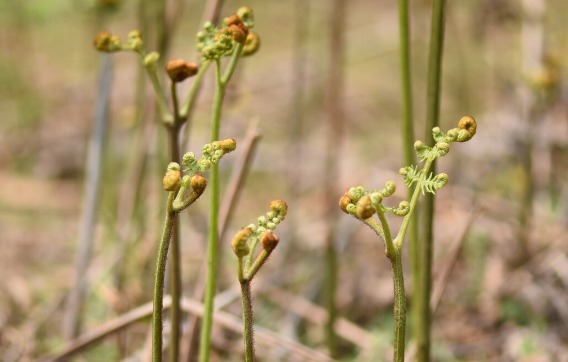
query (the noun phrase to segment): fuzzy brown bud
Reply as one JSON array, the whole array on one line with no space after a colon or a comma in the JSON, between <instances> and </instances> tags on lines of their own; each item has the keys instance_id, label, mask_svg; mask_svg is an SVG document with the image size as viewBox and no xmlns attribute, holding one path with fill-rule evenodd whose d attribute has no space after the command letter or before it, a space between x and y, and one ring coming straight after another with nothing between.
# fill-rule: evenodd
<instances>
[{"instance_id":1,"label":"fuzzy brown bud","mask_svg":"<svg viewBox=\"0 0 568 362\"><path fill-rule=\"evenodd\" d=\"M237 14L234 14L230 16L225 20L225 24L228 26L234 25L238 25L242 23L241 19L239 18Z\"/></svg>"},{"instance_id":2,"label":"fuzzy brown bud","mask_svg":"<svg viewBox=\"0 0 568 362\"><path fill-rule=\"evenodd\" d=\"M229 153L235 150L236 148L236 140L231 138L227 139L217 141L219 145L224 152L225 153Z\"/></svg>"},{"instance_id":3,"label":"fuzzy brown bud","mask_svg":"<svg viewBox=\"0 0 568 362\"><path fill-rule=\"evenodd\" d=\"M196 174L191 178L190 182L190 186L191 188L196 194L201 195L205 189L207 185L207 180L200 174Z\"/></svg>"},{"instance_id":4,"label":"fuzzy brown bud","mask_svg":"<svg viewBox=\"0 0 568 362\"><path fill-rule=\"evenodd\" d=\"M267 252L271 252L277 245L279 241L279 237L270 230L266 230L262 235L260 239L260 241L263 247Z\"/></svg>"},{"instance_id":5,"label":"fuzzy brown bud","mask_svg":"<svg viewBox=\"0 0 568 362\"><path fill-rule=\"evenodd\" d=\"M365 195L361 197L361 199L357 202L356 207L356 215L359 219L364 220L368 219L368 218L372 217L375 212L371 199L369 195Z\"/></svg>"},{"instance_id":6,"label":"fuzzy brown bud","mask_svg":"<svg viewBox=\"0 0 568 362\"><path fill-rule=\"evenodd\" d=\"M232 36L233 40L234 40L238 43L243 44L246 42L247 37L247 33L240 27L236 25L229 25L229 30Z\"/></svg>"},{"instance_id":7,"label":"fuzzy brown bud","mask_svg":"<svg viewBox=\"0 0 568 362\"><path fill-rule=\"evenodd\" d=\"M167 63L165 69L168 75L173 82L181 82L186 79L197 74L198 70L198 65L191 62L187 62L183 60L178 59L176 60L172 60Z\"/></svg>"},{"instance_id":8,"label":"fuzzy brown bud","mask_svg":"<svg viewBox=\"0 0 568 362\"><path fill-rule=\"evenodd\" d=\"M349 196L345 194L339 200L339 206L345 213L349 214L348 209L347 211L347 206L352 203L352 201L349 197Z\"/></svg>"},{"instance_id":9,"label":"fuzzy brown bud","mask_svg":"<svg viewBox=\"0 0 568 362\"><path fill-rule=\"evenodd\" d=\"M251 228L244 228L236 234L231 242L231 246L233 250L237 257L242 258L250 253L250 249L247 243L248 240L251 236L253 232Z\"/></svg>"},{"instance_id":10,"label":"fuzzy brown bud","mask_svg":"<svg viewBox=\"0 0 568 362\"><path fill-rule=\"evenodd\" d=\"M101 31L95 36L94 41L94 45L97 50L105 52L115 52L121 50L121 43L119 37L113 35L107 31Z\"/></svg>"},{"instance_id":11,"label":"fuzzy brown bud","mask_svg":"<svg viewBox=\"0 0 568 362\"><path fill-rule=\"evenodd\" d=\"M281 200L274 200L270 202L269 207L269 208L275 212L276 212L284 218L286 216L287 212L287 203Z\"/></svg>"},{"instance_id":12,"label":"fuzzy brown bud","mask_svg":"<svg viewBox=\"0 0 568 362\"><path fill-rule=\"evenodd\" d=\"M164 190L169 191L173 191L177 188L178 184L179 181L181 177L181 173L179 169L178 170L172 169L168 169L165 174L163 178L163 186Z\"/></svg>"},{"instance_id":13,"label":"fuzzy brown bud","mask_svg":"<svg viewBox=\"0 0 568 362\"><path fill-rule=\"evenodd\" d=\"M474 118L470 116L464 116L459 120L458 124L458 128L461 130L465 130L469 134L469 138L468 139L472 138L476 133L476 126L477 128L476 122Z\"/></svg>"}]
</instances>

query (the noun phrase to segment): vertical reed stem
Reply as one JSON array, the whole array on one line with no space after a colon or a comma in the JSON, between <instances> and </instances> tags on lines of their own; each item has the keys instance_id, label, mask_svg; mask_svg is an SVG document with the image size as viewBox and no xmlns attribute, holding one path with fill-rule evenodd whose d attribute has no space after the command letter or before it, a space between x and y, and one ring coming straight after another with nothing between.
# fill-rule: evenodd
<instances>
[{"instance_id":1,"label":"vertical reed stem","mask_svg":"<svg viewBox=\"0 0 568 362\"><path fill-rule=\"evenodd\" d=\"M431 319L430 300L432 280L433 229L434 221L434 199L432 194L426 194L424 201L424 213L422 233L423 240L419 247L420 265L419 275L420 279L420 287L418 291L417 306L420 317L419 323L416 327L417 362L426 362L430 360L430 329ZM433 4L429 58L426 129L428 143L431 147L433 143L431 135L432 128L439 126L439 118L442 62L444 35L445 11L445 0L433 0ZM431 172L436 173L436 166L433 162Z\"/></svg>"}]
</instances>

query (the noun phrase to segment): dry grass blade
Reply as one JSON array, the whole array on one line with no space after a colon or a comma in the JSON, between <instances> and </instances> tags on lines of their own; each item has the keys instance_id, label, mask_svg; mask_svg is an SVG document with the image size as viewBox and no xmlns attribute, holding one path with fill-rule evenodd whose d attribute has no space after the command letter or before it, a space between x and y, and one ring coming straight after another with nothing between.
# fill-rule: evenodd
<instances>
[{"instance_id":1,"label":"dry grass blade","mask_svg":"<svg viewBox=\"0 0 568 362\"><path fill-rule=\"evenodd\" d=\"M115 319L108 322L86 334L76 339L69 342L62 351L52 356L45 357L39 360L41 362L55 362L71 356L77 353L108 336L124 329L134 323L150 317L152 310L152 303L147 303ZM293 355L303 361L326 362L334 361L323 353L311 349L265 328L256 326L255 331L257 337L257 341L268 346L278 346L287 349ZM214 318L214 322L236 333L242 333L242 323L241 319L223 311L216 311ZM203 314L203 305L195 300L184 298L181 302L182 309L186 312L201 317ZM164 298L164 309L171 307L171 298L168 296Z\"/></svg>"}]
</instances>

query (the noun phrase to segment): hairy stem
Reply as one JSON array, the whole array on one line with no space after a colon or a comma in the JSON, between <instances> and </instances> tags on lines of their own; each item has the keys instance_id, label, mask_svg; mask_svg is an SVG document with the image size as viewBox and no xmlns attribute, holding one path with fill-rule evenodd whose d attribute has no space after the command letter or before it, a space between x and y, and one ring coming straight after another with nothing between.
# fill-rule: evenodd
<instances>
[{"instance_id":1,"label":"hairy stem","mask_svg":"<svg viewBox=\"0 0 568 362\"><path fill-rule=\"evenodd\" d=\"M152 362L162 362L162 331L163 325L162 316L165 274L167 261L167 257L170 241L175 224L177 214L173 211L172 206L175 195L175 192L171 191L168 196L166 215L161 240L159 245L156 269L153 302L152 329Z\"/></svg>"},{"instance_id":2,"label":"hairy stem","mask_svg":"<svg viewBox=\"0 0 568 362\"><path fill-rule=\"evenodd\" d=\"M245 362L252 362L255 360L254 349L254 338L253 317L253 313L250 280L244 280L240 282L241 288L242 305L243 315L244 339L245 351Z\"/></svg>"},{"instance_id":3,"label":"hairy stem","mask_svg":"<svg viewBox=\"0 0 568 362\"><path fill-rule=\"evenodd\" d=\"M395 248L395 253L391 261L393 272L394 296L394 362L404 362L405 346L406 318L406 297L404 283L401 248Z\"/></svg>"},{"instance_id":4,"label":"hairy stem","mask_svg":"<svg viewBox=\"0 0 568 362\"><path fill-rule=\"evenodd\" d=\"M416 327L417 362L426 362L430 360L430 325L431 321L430 300L432 276L433 233L434 215L434 195L428 194L425 198L422 234L424 239L420 244L420 263L419 267L420 287L416 302L418 312L421 317ZM445 0L433 0L429 62L426 127L427 139L431 139L430 134L432 128L439 125L439 116L441 84L442 56L443 52ZM432 164L432 172L435 172L435 164ZM428 144L432 145L433 141Z\"/></svg>"},{"instance_id":5,"label":"hairy stem","mask_svg":"<svg viewBox=\"0 0 568 362\"><path fill-rule=\"evenodd\" d=\"M404 280L402 262L402 247L401 243L395 244L392 239L386 218L382 212L377 212L380 220L380 225L372 218L367 219L362 221L366 224L379 236L384 240L387 256L391 262L393 273L394 297L394 357L393 362L404 362L406 321L406 297L404 285Z\"/></svg>"}]
</instances>

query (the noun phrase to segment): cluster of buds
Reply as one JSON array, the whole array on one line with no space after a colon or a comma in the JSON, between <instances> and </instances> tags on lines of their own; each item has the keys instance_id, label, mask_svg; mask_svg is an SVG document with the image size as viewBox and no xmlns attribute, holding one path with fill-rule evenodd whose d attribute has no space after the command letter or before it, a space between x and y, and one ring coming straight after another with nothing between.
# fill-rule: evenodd
<instances>
[{"instance_id":1,"label":"cluster of buds","mask_svg":"<svg viewBox=\"0 0 568 362\"><path fill-rule=\"evenodd\" d=\"M236 140L230 138L223 140L216 141L204 145L202 149L202 155L198 160L193 152L189 152L183 155L182 160L182 165L186 167L184 171L191 174L208 170L213 165L218 164L219 160L226 154L236 150Z\"/></svg>"},{"instance_id":2,"label":"cluster of buds","mask_svg":"<svg viewBox=\"0 0 568 362\"><path fill-rule=\"evenodd\" d=\"M250 281L258 271L278 244L279 238L273 231L279 223L283 221L287 213L287 204L281 200L272 200L269 205L270 211L264 215L259 217L256 224L251 224L237 232L231 242L231 246L236 256L240 259L248 256L246 270L239 270L241 281L245 280ZM262 250L254 262L252 262L254 250L259 242L262 246Z\"/></svg>"},{"instance_id":3,"label":"cluster of buds","mask_svg":"<svg viewBox=\"0 0 568 362\"><path fill-rule=\"evenodd\" d=\"M250 31L254 24L254 16L252 10L247 7L240 7L236 13L224 19L224 27L217 28L210 22L205 23L203 30L198 32L197 37L197 48L204 58L209 60L216 59L232 54L236 44L243 44L243 55L250 55L257 51L260 42L258 35Z\"/></svg>"},{"instance_id":4,"label":"cluster of buds","mask_svg":"<svg viewBox=\"0 0 568 362\"><path fill-rule=\"evenodd\" d=\"M221 58L232 53L234 45L232 35L228 27L225 27L218 29L210 22L206 22L202 31L199 31L197 35L197 48L204 58L209 60Z\"/></svg>"},{"instance_id":5,"label":"cluster of buds","mask_svg":"<svg viewBox=\"0 0 568 362\"><path fill-rule=\"evenodd\" d=\"M99 51L106 52L115 52L124 50L128 50L138 52L142 52L143 43L140 31L134 30L129 32L127 38L127 43L125 44L122 43L120 37L111 33L107 31L102 31L97 34L94 39L94 44L95 48Z\"/></svg>"},{"instance_id":6,"label":"cluster of buds","mask_svg":"<svg viewBox=\"0 0 568 362\"><path fill-rule=\"evenodd\" d=\"M368 190L361 186L349 188L339 200L339 206L345 213L350 214L361 220L365 220L371 218L375 213L379 212L383 213L390 212L398 216L403 216L407 215L410 209L410 204L406 201L401 201L398 207L387 207L382 204L384 198L392 196L396 190L396 184L392 181L387 181L384 188L376 190Z\"/></svg>"},{"instance_id":7,"label":"cluster of buds","mask_svg":"<svg viewBox=\"0 0 568 362\"><path fill-rule=\"evenodd\" d=\"M207 181L201 174L195 174L191 176L187 175L182 178L179 164L175 162L171 162L168 166L165 174L163 178L163 186L164 190L176 193L172 205L172 212L179 212L186 208L198 199L203 193L207 185Z\"/></svg>"},{"instance_id":8,"label":"cluster of buds","mask_svg":"<svg viewBox=\"0 0 568 362\"><path fill-rule=\"evenodd\" d=\"M249 29L239 17L237 14L234 14L229 17L224 20L224 21L230 32L233 38L237 43L244 44L249 33Z\"/></svg>"},{"instance_id":9,"label":"cluster of buds","mask_svg":"<svg viewBox=\"0 0 568 362\"><path fill-rule=\"evenodd\" d=\"M106 52L116 52L122 50L122 46L120 38L116 35L114 35L107 31L101 31L95 36L94 40L94 44L95 48L99 51Z\"/></svg>"}]
</instances>

